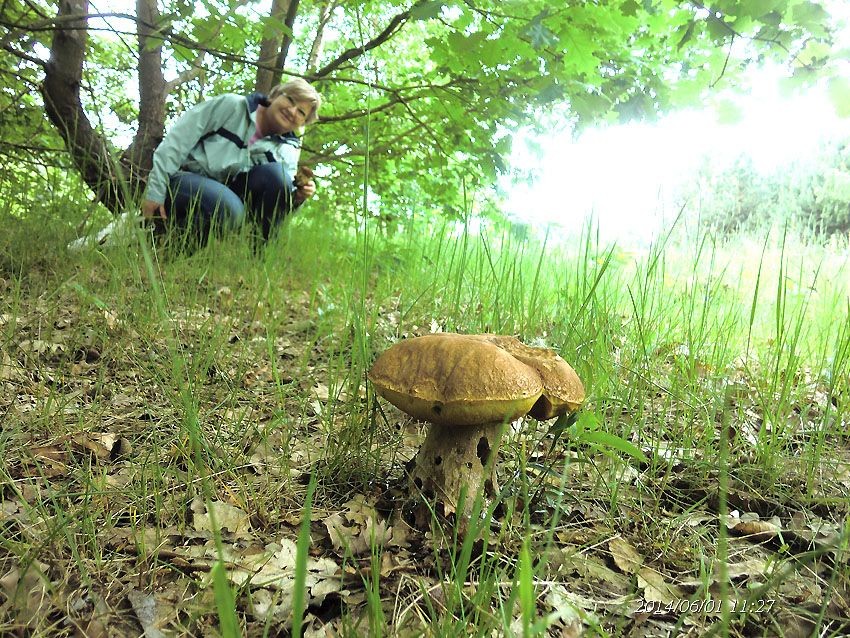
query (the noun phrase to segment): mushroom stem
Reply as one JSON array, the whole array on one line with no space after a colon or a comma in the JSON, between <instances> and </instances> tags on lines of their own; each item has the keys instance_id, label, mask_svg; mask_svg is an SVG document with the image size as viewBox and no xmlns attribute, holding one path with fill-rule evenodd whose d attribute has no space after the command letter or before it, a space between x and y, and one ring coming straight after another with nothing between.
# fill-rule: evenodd
<instances>
[{"instance_id":1,"label":"mushroom stem","mask_svg":"<svg viewBox=\"0 0 850 638\"><path fill-rule=\"evenodd\" d=\"M492 497L497 490L494 468L504 424L499 422L479 425L457 426L432 424L420 449L413 460L410 478L414 493L419 492L439 515L446 516L452 513L467 517L471 512L474 501L483 489L486 496ZM424 528L432 516L428 506L424 501L415 511L416 525ZM463 511L458 511L462 491L464 495Z\"/></svg>"}]
</instances>

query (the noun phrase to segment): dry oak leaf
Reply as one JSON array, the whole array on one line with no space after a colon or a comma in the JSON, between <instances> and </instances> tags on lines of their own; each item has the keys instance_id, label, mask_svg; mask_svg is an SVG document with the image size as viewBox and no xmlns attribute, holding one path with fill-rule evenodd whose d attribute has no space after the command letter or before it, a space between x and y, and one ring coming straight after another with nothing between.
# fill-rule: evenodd
<instances>
[{"instance_id":1,"label":"dry oak leaf","mask_svg":"<svg viewBox=\"0 0 850 638\"><path fill-rule=\"evenodd\" d=\"M29 451L32 460L25 460L26 466L35 466L24 470L24 475L43 475L48 478L65 475L67 471L67 464L71 462L71 455L88 452L101 461L111 462L129 454L132 449L128 439L109 433L98 432L90 433L84 432L62 437L55 444L31 447Z\"/></svg>"},{"instance_id":2,"label":"dry oak leaf","mask_svg":"<svg viewBox=\"0 0 850 638\"><path fill-rule=\"evenodd\" d=\"M49 479L66 475L68 471L67 462L67 455L65 449L52 445L47 446L37 446L29 449L29 454L30 458L21 458L22 466L20 470L20 476L33 477L42 476Z\"/></svg>"},{"instance_id":3,"label":"dry oak leaf","mask_svg":"<svg viewBox=\"0 0 850 638\"><path fill-rule=\"evenodd\" d=\"M586 611L573 604L564 585L559 584L550 588L546 595L545 601L554 611L546 616L550 626L557 622L560 626L560 638L578 638L586 633L583 619L589 615Z\"/></svg>"},{"instance_id":4,"label":"dry oak leaf","mask_svg":"<svg viewBox=\"0 0 850 638\"><path fill-rule=\"evenodd\" d=\"M85 433L76 434L71 436L70 440L75 447L87 450L93 453L98 459L103 460L112 461L130 454L132 450L132 446L126 438L107 432L95 432Z\"/></svg>"},{"instance_id":5,"label":"dry oak leaf","mask_svg":"<svg viewBox=\"0 0 850 638\"><path fill-rule=\"evenodd\" d=\"M592 583L595 588L602 584L601 590L614 595L623 595L633 590L633 586L628 575L614 569L609 568L603 557L583 552L577 552L574 548L562 550L552 555L552 565L560 563L557 569L559 573L574 573L584 582Z\"/></svg>"},{"instance_id":6,"label":"dry oak leaf","mask_svg":"<svg viewBox=\"0 0 850 638\"><path fill-rule=\"evenodd\" d=\"M788 532L793 536L823 549L839 548L844 524L828 521L808 513L800 512L795 512L791 518Z\"/></svg>"},{"instance_id":7,"label":"dry oak leaf","mask_svg":"<svg viewBox=\"0 0 850 638\"><path fill-rule=\"evenodd\" d=\"M674 584L667 582L662 574L655 570L649 567L642 567L638 572L638 585L643 591L643 597L646 602L659 602L663 604L674 604L684 597L680 589Z\"/></svg>"},{"instance_id":8,"label":"dry oak leaf","mask_svg":"<svg viewBox=\"0 0 850 638\"><path fill-rule=\"evenodd\" d=\"M0 617L6 616L9 610L16 616L18 622L30 628L39 619L44 618L52 606L49 591L49 581L47 575L48 566L38 561L33 561L27 565L14 567L0 578L0 591L5 596L5 601L0 606Z\"/></svg>"},{"instance_id":9,"label":"dry oak leaf","mask_svg":"<svg viewBox=\"0 0 850 638\"><path fill-rule=\"evenodd\" d=\"M23 368L4 351L5 352L0 353L0 382L9 381L21 381L25 379L25 369Z\"/></svg>"},{"instance_id":10,"label":"dry oak leaf","mask_svg":"<svg viewBox=\"0 0 850 638\"><path fill-rule=\"evenodd\" d=\"M133 589L128 592L127 596L139 622L142 627L144 638L166 638L166 635L158 627L157 601L152 594L142 592Z\"/></svg>"},{"instance_id":11,"label":"dry oak leaf","mask_svg":"<svg viewBox=\"0 0 850 638\"><path fill-rule=\"evenodd\" d=\"M221 530L227 530L232 534L238 535L250 532L250 515L243 510L237 507L221 501L211 501L208 506L201 498L197 497L191 502L191 509L194 513L193 526L196 530L214 532L213 522Z\"/></svg>"},{"instance_id":12,"label":"dry oak leaf","mask_svg":"<svg viewBox=\"0 0 850 638\"><path fill-rule=\"evenodd\" d=\"M638 572L643 563L644 559L631 544L627 540L620 536L616 536L608 542L608 547L616 566L623 572L627 574L634 574Z\"/></svg>"},{"instance_id":13,"label":"dry oak leaf","mask_svg":"<svg viewBox=\"0 0 850 638\"><path fill-rule=\"evenodd\" d=\"M284 537L279 543L268 544L264 553L245 557L239 561L239 565L236 569L227 568L228 579L236 586L242 587L250 583L252 607L255 614L261 618L272 618L286 622L291 621L293 587L294 581L297 550L296 542ZM315 559L308 557L305 585L307 605L321 605L328 594L335 593L343 593L341 586L340 567L333 560L326 558Z\"/></svg>"},{"instance_id":14,"label":"dry oak leaf","mask_svg":"<svg viewBox=\"0 0 850 638\"><path fill-rule=\"evenodd\" d=\"M352 555L357 556L369 553L373 546L384 546L391 542L393 535L393 527L388 526L387 522L379 518L375 509L367 503L363 495L357 495L345 504L348 509L344 514L337 512L326 518L324 523L335 550L349 551Z\"/></svg>"}]
</instances>

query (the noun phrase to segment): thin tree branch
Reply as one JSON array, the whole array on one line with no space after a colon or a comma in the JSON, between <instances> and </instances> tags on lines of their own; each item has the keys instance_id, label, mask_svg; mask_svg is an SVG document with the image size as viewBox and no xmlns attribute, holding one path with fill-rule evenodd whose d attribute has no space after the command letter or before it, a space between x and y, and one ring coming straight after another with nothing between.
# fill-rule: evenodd
<instances>
[{"instance_id":1,"label":"thin tree branch","mask_svg":"<svg viewBox=\"0 0 850 638\"><path fill-rule=\"evenodd\" d=\"M709 86L712 90L718 84L725 75L730 60L735 40L736 35L733 33L730 40L723 66L717 78L711 82Z\"/></svg>"},{"instance_id":2,"label":"thin tree branch","mask_svg":"<svg viewBox=\"0 0 850 638\"><path fill-rule=\"evenodd\" d=\"M39 66L43 68L46 66L46 62L14 48L8 45L3 45L1 48L6 51L18 58L34 64Z\"/></svg>"},{"instance_id":3,"label":"thin tree branch","mask_svg":"<svg viewBox=\"0 0 850 638\"><path fill-rule=\"evenodd\" d=\"M289 0L290 3L285 18L285 24L289 31L284 32L283 39L276 59L272 85L277 84L281 79L289 48L293 40L292 35L292 31L297 14L299 5L299 0Z\"/></svg>"},{"instance_id":4,"label":"thin tree branch","mask_svg":"<svg viewBox=\"0 0 850 638\"><path fill-rule=\"evenodd\" d=\"M59 154L64 153L66 149L59 147L50 147L16 143L3 140L5 141L0 142L0 146L12 149L18 151L22 151L28 154L32 154L55 153Z\"/></svg>"},{"instance_id":5,"label":"thin tree branch","mask_svg":"<svg viewBox=\"0 0 850 638\"><path fill-rule=\"evenodd\" d=\"M136 22L137 18L131 14L119 12L89 13L75 13L60 14L54 17L49 17L27 24L9 22L6 20L0 20L0 26L33 32L50 31L54 30L65 25L71 25L71 30L88 30L84 20L98 18L118 18Z\"/></svg>"},{"instance_id":6,"label":"thin tree branch","mask_svg":"<svg viewBox=\"0 0 850 638\"><path fill-rule=\"evenodd\" d=\"M334 116L321 116L321 122L340 122L355 119L366 116L368 114L373 114L385 111L390 109L398 104L405 102L405 98L397 94L394 98L378 106L367 109L361 109Z\"/></svg>"},{"instance_id":7,"label":"thin tree branch","mask_svg":"<svg viewBox=\"0 0 850 638\"><path fill-rule=\"evenodd\" d=\"M166 83L166 94L170 94L176 87L189 82L201 76L204 70L203 62L207 52L201 52L190 65L190 67L181 73L174 79Z\"/></svg>"},{"instance_id":8,"label":"thin tree branch","mask_svg":"<svg viewBox=\"0 0 850 638\"><path fill-rule=\"evenodd\" d=\"M416 124L383 143L383 146L387 149L396 148L399 142L410 135L423 127L423 123L417 122ZM381 151L381 147L378 147L372 151L374 154L375 150Z\"/></svg>"},{"instance_id":9,"label":"thin tree branch","mask_svg":"<svg viewBox=\"0 0 850 638\"><path fill-rule=\"evenodd\" d=\"M330 0L322 0L319 7L318 22L315 35L312 42L305 69L307 73L314 73L318 65L318 59L321 53L323 47L325 30L337 3Z\"/></svg>"},{"instance_id":10,"label":"thin tree branch","mask_svg":"<svg viewBox=\"0 0 850 638\"><path fill-rule=\"evenodd\" d=\"M407 111L411 119L420 124L430 135L436 147L444 156L448 156L448 153L444 150L440 141L440 137L431 128L429 124L424 121L413 111L408 103L404 102L402 104Z\"/></svg>"},{"instance_id":11,"label":"thin tree branch","mask_svg":"<svg viewBox=\"0 0 850 638\"><path fill-rule=\"evenodd\" d=\"M379 46L390 39L410 18L413 10L432 0L418 0L411 7L393 17L383 31L374 38L361 46L349 48L334 60L317 71L314 76L318 78L324 77L347 62L354 59Z\"/></svg>"}]
</instances>

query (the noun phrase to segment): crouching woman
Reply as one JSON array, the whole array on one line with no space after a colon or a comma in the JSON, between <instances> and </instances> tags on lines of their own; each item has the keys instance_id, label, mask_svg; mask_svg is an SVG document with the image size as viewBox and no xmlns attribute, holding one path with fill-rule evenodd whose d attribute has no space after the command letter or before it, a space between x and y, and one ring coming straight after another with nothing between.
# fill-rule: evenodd
<instances>
[{"instance_id":1,"label":"crouching woman","mask_svg":"<svg viewBox=\"0 0 850 638\"><path fill-rule=\"evenodd\" d=\"M203 242L211 229L235 229L247 222L258 225L265 240L283 217L315 194L315 183L308 177L295 180L302 141L297 132L317 120L321 99L317 91L303 79L293 79L277 86L267 96L256 93L246 97L232 94L225 94L203 102L192 108L175 121L154 153L152 170L149 175L142 208L143 217L164 221L197 234Z\"/></svg>"}]
</instances>

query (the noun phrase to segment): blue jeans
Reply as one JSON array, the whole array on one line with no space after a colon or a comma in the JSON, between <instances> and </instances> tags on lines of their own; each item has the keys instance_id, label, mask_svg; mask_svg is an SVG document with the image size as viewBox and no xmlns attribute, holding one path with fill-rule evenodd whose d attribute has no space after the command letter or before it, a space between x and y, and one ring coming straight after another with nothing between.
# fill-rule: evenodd
<instances>
[{"instance_id":1,"label":"blue jeans","mask_svg":"<svg viewBox=\"0 0 850 638\"><path fill-rule=\"evenodd\" d=\"M237 230L247 221L258 226L264 239L268 239L273 229L292 209L292 184L279 163L268 163L255 166L223 183L201 175L185 171L179 171L170 177L165 206L171 222L197 235L203 241L212 230Z\"/></svg>"}]
</instances>

